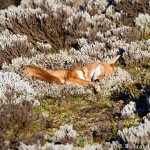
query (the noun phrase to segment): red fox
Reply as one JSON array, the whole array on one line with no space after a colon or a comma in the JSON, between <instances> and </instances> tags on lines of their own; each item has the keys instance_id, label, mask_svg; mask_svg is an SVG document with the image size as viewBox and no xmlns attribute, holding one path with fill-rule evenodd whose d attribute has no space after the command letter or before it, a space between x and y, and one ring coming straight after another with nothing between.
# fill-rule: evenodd
<instances>
[{"instance_id":1,"label":"red fox","mask_svg":"<svg viewBox=\"0 0 150 150\"><path fill-rule=\"evenodd\" d=\"M93 85L94 87L95 82L100 80L106 77L113 75L115 71L115 63L116 63L120 56L119 54L118 56L117 56L109 62L97 62L86 65L81 67L82 66L77 66L67 70L47 70L39 67L28 65L26 68L26 72L32 76L33 76L41 80L45 81L49 83L64 84L68 84L87 85Z\"/></svg>"}]
</instances>

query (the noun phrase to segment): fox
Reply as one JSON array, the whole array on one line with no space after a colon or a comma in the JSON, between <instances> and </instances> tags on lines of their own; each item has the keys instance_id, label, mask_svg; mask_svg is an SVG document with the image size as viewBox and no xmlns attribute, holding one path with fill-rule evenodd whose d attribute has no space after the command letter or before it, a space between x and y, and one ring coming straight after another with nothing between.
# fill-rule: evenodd
<instances>
[{"instance_id":1,"label":"fox","mask_svg":"<svg viewBox=\"0 0 150 150\"><path fill-rule=\"evenodd\" d=\"M104 62L98 61L94 63L88 64L84 66L76 66L70 69L66 70L49 70L35 66L29 65L26 66L26 73L40 80L50 83L55 83L59 85L65 85L72 84L85 86L83 85L89 85L94 86L95 84L95 82L97 82L101 80L106 77L112 76L115 72L115 65L118 60L120 57L120 55L117 55L117 56L108 62Z\"/></svg>"}]
</instances>

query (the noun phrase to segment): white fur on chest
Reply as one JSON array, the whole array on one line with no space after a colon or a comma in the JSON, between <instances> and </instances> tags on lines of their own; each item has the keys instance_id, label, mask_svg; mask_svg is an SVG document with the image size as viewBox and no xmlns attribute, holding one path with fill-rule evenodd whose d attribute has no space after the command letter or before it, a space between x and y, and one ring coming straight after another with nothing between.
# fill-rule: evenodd
<instances>
[{"instance_id":1,"label":"white fur on chest","mask_svg":"<svg viewBox=\"0 0 150 150\"><path fill-rule=\"evenodd\" d=\"M102 70L102 66L99 64L96 68L92 70L91 75L92 80L95 81L99 75L100 75Z\"/></svg>"},{"instance_id":2,"label":"white fur on chest","mask_svg":"<svg viewBox=\"0 0 150 150\"><path fill-rule=\"evenodd\" d=\"M99 63L99 65L91 71L90 75L91 79L87 79L84 75L83 71L79 70L77 70L77 74L80 79L84 80L89 81L93 80L94 82L97 78L97 75L98 77L101 73L102 71L102 67Z\"/></svg>"},{"instance_id":3,"label":"white fur on chest","mask_svg":"<svg viewBox=\"0 0 150 150\"><path fill-rule=\"evenodd\" d=\"M85 78L83 72L84 71L78 70L77 73L79 78L83 80L85 80Z\"/></svg>"}]
</instances>

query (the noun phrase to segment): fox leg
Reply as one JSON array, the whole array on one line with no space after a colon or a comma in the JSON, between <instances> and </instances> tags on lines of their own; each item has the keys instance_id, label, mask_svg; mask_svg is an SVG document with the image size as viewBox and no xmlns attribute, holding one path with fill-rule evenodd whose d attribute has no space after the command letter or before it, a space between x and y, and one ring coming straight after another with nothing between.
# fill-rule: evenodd
<instances>
[{"instance_id":1,"label":"fox leg","mask_svg":"<svg viewBox=\"0 0 150 150\"><path fill-rule=\"evenodd\" d=\"M71 84L84 85L90 85L94 86L94 83L89 81L81 80L83 79L74 78L70 78L64 82L66 83L64 84Z\"/></svg>"},{"instance_id":2,"label":"fox leg","mask_svg":"<svg viewBox=\"0 0 150 150\"><path fill-rule=\"evenodd\" d=\"M70 84L83 85L90 85L95 89L93 89L96 93L99 92L100 92L100 86L94 83L95 82L86 81L81 79L75 78L70 78L64 82L66 83L64 84Z\"/></svg>"}]
</instances>

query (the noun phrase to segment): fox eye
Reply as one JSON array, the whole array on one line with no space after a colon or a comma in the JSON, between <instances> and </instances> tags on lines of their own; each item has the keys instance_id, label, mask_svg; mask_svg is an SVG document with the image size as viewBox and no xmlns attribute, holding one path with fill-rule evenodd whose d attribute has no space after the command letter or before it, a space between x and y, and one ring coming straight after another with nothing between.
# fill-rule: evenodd
<instances>
[{"instance_id":1,"label":"fox eye","mask_svg":"<svg viewBox=\"0 0 150 150\"><path fill-rule=\"evenodd\" d=\"M94 80L94 82L99 82L99 79L95 79L97 80Z\"/></svg>"}]
</instances>

